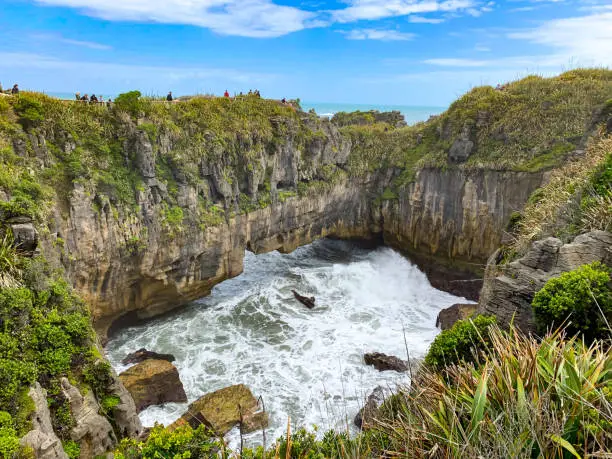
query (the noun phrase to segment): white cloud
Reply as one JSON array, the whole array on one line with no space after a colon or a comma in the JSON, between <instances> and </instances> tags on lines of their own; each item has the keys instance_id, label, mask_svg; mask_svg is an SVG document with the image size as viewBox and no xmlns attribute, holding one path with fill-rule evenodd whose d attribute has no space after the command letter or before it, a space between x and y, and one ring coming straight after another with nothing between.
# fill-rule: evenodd
<instances>
[{"instance_id":1,"label":"white cloud","mask_svg":"<svg viewBox=\"0 0 612 459\"><path fill-rule=\"evenodd\" d=\"M45 5L70 7L80 9L86 14L108 20L123 20L195 25L207 28L221 34L263 38L279 36L309 27L308 21L315 18L313 13L289 6L278 5L269 0L35 0Z\"/></svg>"},{"instance_id":2,"label":"white cloud","mask_svg":"<svg viewBox=\"0 0 612 459\"><path fill-rule=\"evenodd\" d=\"M72 39L64 37L60 35L48 34L35 34L31 36L31 37L37 40L51 40L66 44L98 50L110 50L113 48L111 46L95 42L79 40Z\"/></svg>"},{"instance_id":3,"label":"white cloud","mask_svg":"<svg viewBox=\"0 0 612 459\"><path fill-rule=\"evenodd\" d=\"M141 65L133 65L117 63L59 59L51 56L32 53L22 53L0 52L0 69L18 69L54 71L59 70L63 75L79 74L84 81L88 77L99 77L105 80L126 81L140 81L151 80L157 82L161 81L176 82L187 80L221 79L237 83L254 83L276 78L278 75L250 72L228 68L196 67L157 66Z\"/></svg>"},{"instance_id":4,"label":"white cloud","mask_svg":"<svg viewBox=\"0 0 612 459\"><path fill-rule=\"evenodd\" d=\"M552 56L558 60L565 60L566 65L569 61L577 61L581 65L612 65L612 12L603 12L586 16L551 20L546 22L534 29L511 33L507 36L513 39L524 40L551 48L553 52Z\"/></svg>"},{"instance_id":5,"label":"white cloud","mask_svg":"<svg viewBox=\"0 0 612 459\"><path fill-rule=\"evenodd\" d=\"M488 47L483 45L477 44L474 48L475 51L480 52L489 52L492 50Z\"/></svg>"},{"instance_id":6,"label":"white cloud","mask_svg":"<svg viewBox=\"0 0 612 459\"><path fill-rule=\"evenodd\" d=\"M446 67L483 67L487 65L490 61L482 60L467 59L457 58L436 58L432 59L428 59L423 61L423 63L431 65Z\"/></svg>"},{"instance_id":7,"label":"white cloud","mask_svg":"<svg viewBox=\"0 0 612 459\"><path fill-rule=\"evenodd\" d=\"M345 33L347 38L353 40L370 40L393 41L404 41L413 39L416 34L404 33L394 30L366 29L354 29Z\"/></svg>"},{"instance_id":8,"label":"white cloud","mask_svg":"<svg viewBox=\"0 0 612 459\"><path fill-rule=\"evenodd\" d=\"M412 15L408 17L410 23L422 23L433 24L437 24L441 23L445 21L443 18L429 18L421 16L416 15Z\"/></svg>"},{"instance_id":9,"label":"white cloud","mask_svg":"<svg viewBox=\"0 0 612 459\"><path fill-rule=\"evenodd\" d=\"M452 12L463 11L476 6L476 0L445 0L441 1L435 0L351 0L348 7L343 9L332 11L334 18L340 22L350 22L360 20L371 20L415 14L431 13L436 12Z\"/></svg>"}]
</instances>

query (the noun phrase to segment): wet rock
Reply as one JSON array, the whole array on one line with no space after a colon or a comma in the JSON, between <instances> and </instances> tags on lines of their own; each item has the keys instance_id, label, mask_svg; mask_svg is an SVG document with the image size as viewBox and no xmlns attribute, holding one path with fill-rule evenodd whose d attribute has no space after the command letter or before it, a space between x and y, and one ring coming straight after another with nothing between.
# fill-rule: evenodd
<instances>
[{"instance_id":1,"label":"wet rock","mask_svg":"<svg viewBox=\"0 0 612 459\"><path fill-rule=\"evenodd\" d=\"M165 360L169 362L175 361L175 357L171 354L161 354L153 351L149 351L145 348L141 348L141 349L129 354L122 360L122 364L126 365L131 364L136 364L148 359L159 360Z\"/></svg>"},{"instance_id":2,"label":"wet rock","mask_svg":"<svg viewBox=\"0 0 612 459\"><path fill-rule=\"evenodd\" d=\"M354 420L355 425L359 428L363 430L373 427L376 419L380 412L380 409L385 399L384 387L378 385L368 397L367 397L365 405L359 411Z\"/></svg>"},{"instance_id":3,"label":"wet rock","mask_svg":"<svg viewBox=\"0 0 612 459\"><path fill-rule=\"evenodd\" d=\"M404 372L408 370L408 367L406 362L394 356L391 356L381 353L374 352L376 353L368 353L364 355L365 364L374 366L377 370L382 371L391 371Z\"/></svg>"},{"instance_id":4,"label":"wet rock","mask_svg":"<svg viewBox=\"0 0 612 459\"><path fill-rule=\"evenodd\" d=\"M436 326L441 328L441 330L446 330L452 327L454 323L459 320L463 320L471 316L476 311L478 304L455 304L441 311L438 315L436 321Z\"/></svg>"},{"instance_id":5,"label":"wet rock","mask_svg":"<svg viewBox=\"0 0 612 459\"><path fill-rule=\"evenodd\" d=\"M232 386L207 394L190 404L188 411L177 421L169 427L173 428L185 424L189 424L194 428L203 423L219 435L224 435L242 420L250 419L243 427L246 431L250 428L259 429L267 426L267 415L256 415L258 408L258 401L244 384Z\"/></svg>"},{"instance_id":6,"label":"wet rock","mask_svg":"<svg viewBox=\"0 0 612 459\"><path fill-rule=\"evenodd\" d=\"M149 406L172 402L183 403L188 401L176 367L166 360L155 360L149 359L140 363L120 374L119 378L133 398L138 413Z\"/></svg>"},{"instance_id":7,"label":"wet rock","mask_svg":"<svg viewBox=\"0 0 612 459\"><path fill-rule=\"evenodd\" d=\"M34 451L34 456L38 459L68 459L67 455L63 450L61 442L55 433L53 429L47 402L47 394L37 381L28 394L34 403L35 409L31 419L32 425L32 429L25 436L20 439L20 446L29 447Z\"/></svg>"},{"instance_id":8,"label":"wet rock","mask_svg":"<svg viewBox=\"0 0 612 459\"><path fill-rule=\"evenodd\" d=\"M243 416L242 422L240 424L240 430L242 434L247 434L259 430L261 430L267 427L269 422L269 416L267 412L262 411L256 413L248 414L247 416Z\"/></svg>"},{"instance_id":9,"label":"wet rock","mask_svg":"<svg viewBox=\"0 0 612 459\"><path fill-rule=\"evenodd\" d=\"M74 428L70 431L70 438L74 441L79 443L81 451L80 456L81 459L87 459L102 455L108 451L112 450L117 442L112 426L107 419L99 414L100 407L98 404L92 391L88 391L84 397L77 388L71 385L67 378L61 378L61 385L64 396L69 401L72 414L76 424Z\"/></svg>"}]
</instances>

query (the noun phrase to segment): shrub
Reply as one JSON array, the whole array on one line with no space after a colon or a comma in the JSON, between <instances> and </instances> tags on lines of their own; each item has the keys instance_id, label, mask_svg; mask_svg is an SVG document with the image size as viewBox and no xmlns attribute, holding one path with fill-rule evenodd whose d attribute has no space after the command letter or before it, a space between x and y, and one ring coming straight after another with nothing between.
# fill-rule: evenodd
<instances>
[{"instance_id":1,"label":"shrub","mask_svg":"<svg viewBox=\"0 0 612 459\"><path fill-rule=\"evenodd\" d=\"M217 453L224 448L223 444L208 432L203 425L194 430L189 425L183 426L171 431L166 429L161 425L156 424L146 441L141 442L131 439L124 439L115 453L115 459L137 459L160 458L193 458L218 457Z\"/></svg>"},{"instance_id":2,"label":"shrub","mask_svg":"<svg viewBox=\"0 0 612 459\"><path fill-rule=\"evenodd\" d=\"M80 445L74 441L73 440L69 440L62 443L63 448L67 455L68 455L69 459L78 459L80 456Z\"/></svg>"},{"instance_id":3,"label":"shrub","mask_svg":"<svg viewBox=\"0 0 612 459\"><path fill-rule=\"evenodd\" d=\"M43 105L36 94L26 93L21 93L14 106L15 111L19 116L19 121L26 130L40 125L44 119L44 112Z\"/></svg>"},{"instance_id":4,"label":"shrub","mask_svg":"<svg viewBox=\"0 0 612 459\"><path fill-rule=\"evenodd\" d=\"M4 458L11 458L19 449L19 439L17 435L11 415L5 411L0 411L0 456Z\"/></svg>"},{"instance_id":5,"label":"shrub","mask_svg":"<svg viewBox=\"0 0 612 459\"><path fill-rule=\"evenodd\" d=\"M124 111L135 117L138 116L142 108L142 104L140 99L141 95L140 91L130 91L130 92L119 94L115 99L114 103L114 107L119 110Z\"/></svg>"},{"instance_id":6,"label":"shrub","mask_svg":"<svg viewBox=\"0 0 612 459\"><path fill-rule=\"evenodd\" d=\"M459 362L473 362L478 360L478 354L483 350L487 348L490 342L489 337L489 327L497 322L494 317L480 315L475 318L457 321L451 328L440 333L434 340L425 358L425 363L434 368L440 369Z\"/></svg>"},{"instance_id":7,"label":"shrub","mask_svg":"<svg viewBox=\"0 0 612 459\"><path fill-rule=\"evenodd\" d=\"M612 292L609 286L610 278L610 270L603 264L596 262L565 273L558 277L550 279L541 290L536 293L532 303L537 328L540 333L545 333L547 329L561 326L568 319L567 332L573 335L578 333L585 337L589 342L597 338L610 337L609 323L612 319Z\"/></svg>"}]
</instances>

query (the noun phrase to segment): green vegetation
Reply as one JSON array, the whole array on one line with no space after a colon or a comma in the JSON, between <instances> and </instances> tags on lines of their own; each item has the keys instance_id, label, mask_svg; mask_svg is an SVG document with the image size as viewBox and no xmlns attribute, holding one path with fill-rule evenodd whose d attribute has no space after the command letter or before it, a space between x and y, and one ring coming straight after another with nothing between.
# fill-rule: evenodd
<instances>
[{"instance_id":1,"label":"green vegetation","mask_svg":"<svg viewBox=\"0 0 612 459\"><path fill-rule=\"evenodd\" d=\"M433 368L440 369L459 362L474 362L479 361L481 352L486 350L490 343L489 334L489 330L492 325L496 323L496 318L480 315L473 318L457 321L450 329L442 331L434 340L425 358L425 363Z\"/></svg>"},{"instance_id":2,"label":"green vegetation","mask_svg":"<svg viewBox=\"0 0 612 459\"><path fill-rule=\"evenodd\" d=\"M612 291L610 287L610 269L597 262L562 274L558 277L550 279L541 290L536 293L532 303L534 315L539 332L543 334L551 327L564 327L568 334L573 335L577 333L584 337L588 342L598 339L605 339L611 336L610 324L612 320Z\"/></svg>"},{"instance_id":3,"label":"green vegetation","mask_svg":"<svg viewBox=\"0 0 612 459\"><path fill-rule=\"evenodd\" d=\"M552 172L546 185L533 193L520 217L516 217L516 223L513 228L514 241L505 251L513 254L509 260L525 252L531 242L546 236L552 235L568 240L581 233L593 230L609 230L612 226L612 191L610 179L610 169L612 162L612 136L595 138L578 161L571 161Z\"/></svg>"},{"instance_id":4,"label":"green vegetation","mask_svg":"<svg viewBox=\"0 0 612 459\"><path fill-rule=\"evenodd\" d=\"M230 456L225 453L225 445L209 433L203 425L194 430L188 426L179 427L173 431L166 430L160 425L156 425L151 431L147 441L141 442L131 439L124 439L115 453L115 459L146 459L169 458L197 458L216 457L225 458Z\"/></svg>"}]
</instances>

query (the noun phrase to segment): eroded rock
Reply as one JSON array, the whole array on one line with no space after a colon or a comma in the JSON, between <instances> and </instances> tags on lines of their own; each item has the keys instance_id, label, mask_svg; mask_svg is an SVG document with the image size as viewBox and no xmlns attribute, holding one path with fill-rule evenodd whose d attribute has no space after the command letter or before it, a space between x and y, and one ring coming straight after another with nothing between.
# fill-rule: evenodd
<instances>
[{"instance_id":1,"label":"eroded rock","mask_svg":"<svg viewBox=\"0 0 612 459\"><path fill-rule=\"evenodd\" d=\"M477 309L478 305L474 303L470 304L455 304L439 312L436 321L436 326L441 328L441 330L445 330L451 328L456 321L463 320L471 316Z\"/></svg>"},{"instance_id":2,"label":"eroded rock","mask_svg":"<svg viewBox=\"0 0 612 459\"><path fill-rule=\"evenodd\" d=\"M187 398L176 367L166 360L158 360L148 359L130 368L119 375L119 378L134 400L137 411L141 411L149 406L172 402L181 403L187 402Z\"/></svg>"},{"instance_id":3,"label":"eroded rock","mask_svg":"<svg viewBox=\"0 0 612 459\"><path fill-rule=\"evenodd\" d=\"M219 435L223 435L244 420L243 432L256 430L267 426L268 418L267 414L257 414L258 402L246 385L238 384L205 395L189 405L188 411L170 427L175 427L189 423L194 428L203 423Z\"/></svg>"},{"instance_id":4,"label":"eroded rock","mask_svg":"<svg viewBox=\"0 0 612 459\"><path fill-rule=\"evenodd\" d=\"M84 397L77 388L71 385L67 378L61 378L61 385L64 396L69 401L72 414L76 424L74 428L70 431L70 436L72 440L79 443L80 447L80 459L89 459L107 452L113 449L117 442L112 426L106 418L98 413L100 408L92 391L88 391Z\"/></svg>"},{"instance_id":5,"label":"eroded rock","mask_svg":"<svg viewBox=\"0 0 612 459\"><path fill-rule=\"evenodd\" d=\"M34 455L37 459L68 459L67 455L63 450L61 442L55 433L53 429L47 402L47 395L45 391L37 381L30 389L28 394L34 403L35 409L31 419L32 425L32 429L25 436L20 439L20 445L32 448Z\"/></svg>"},{"instance_id":6,"label":"eroded rock","mask_svg":"<svg viewBox=\"0 0 612 459\"><path fill-rule=\"evenodd\" d=\"M394 356L390 356L382 353L374 352L376 353L366 353L364 356L365 364L374 366L377 370L382 371L391 371L404 372L408 370L408 367L406 362Z\"/></svg>"},{"instance_id":7,"label":"eroded rock","mask_svg":"<svg viewBox=\"0 0 612 459\"><path fill-rule=\"evenodd\" d=\"M594 231L576 237L571 243L564 244L559 239L551 237L534 242L523 257L505 265L498 265L498 252L494 253L489 260L477 312L495 315L502 326L512 323L525 332L535 331L533 314L531 305L534 295L551 278L598 260L609 265L612 261L612 234L604 231Z\"/></svg>"}]
</instances>

